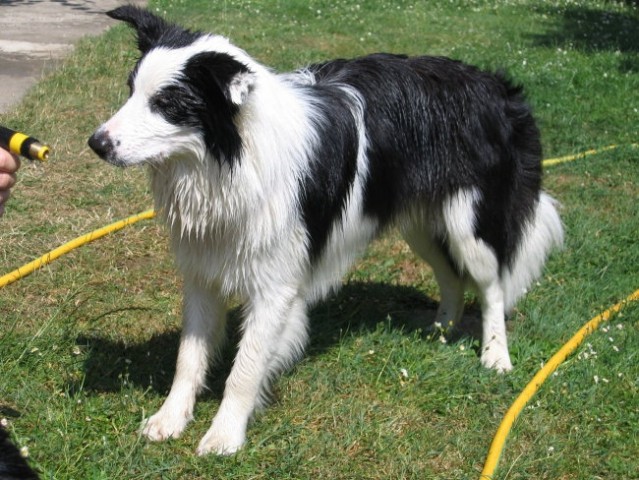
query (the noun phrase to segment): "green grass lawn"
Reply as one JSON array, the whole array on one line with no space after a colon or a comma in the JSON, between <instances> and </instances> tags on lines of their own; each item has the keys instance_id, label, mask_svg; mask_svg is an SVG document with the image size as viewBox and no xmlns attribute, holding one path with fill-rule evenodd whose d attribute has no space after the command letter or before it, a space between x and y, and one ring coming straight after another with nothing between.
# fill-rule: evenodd
<instances>
[{"instance_id":1,"label":"green grass lawn","mask_svg":"<svg viewBox=\"0 0 639 480\"><path fill-rule=\"evenodd\" d=\"M542 278L519 305L509 327L514 372L501 376L481 368L477 354L477 306L472 296L467 297L466 334L443 344L439 334L425 334L439 299L429 268L417 260L393 231L377 242L347 277L342 292L313 310L311 341L306 358L277 383L273 405L254 420L245 449L231 458L197 457L193 453L218 406L233 349L210 374L209 388L196 407L195 420L182 439L151 445L136 434L141 421L159 408L172 380L180 325L180 288L162 228L149 220L78 250L0 292L0 414L19 445L28 447L32 463L48 479L195 479L199 478L278 479L478 479L493 434L510 404L542 364L587 320L639 288L639 150L627 145L639 142L639 11L636 2L588 1L351 1L151 0L151 8L189 27L224 34L261 61L281 71L311 62L381 51L446 55L491 69L505 69L517 81L523 83L540 124L547 159L616 143L617 149L546 169L545 186L561 203L567 234L566 248L552 257ZM41 81L14 112L0 116L0 122L49 142L56 153L48 164L24 164L16 191L0 224L0 273L5 273L81 234L149 208L152 202L143 170L117 170L98 160L86 146L87 137L127 99L126 77L137 56L131 31L118 26L99 38L83 41L61 67ZM631 305L597 332L547 381L522 414L508 438L496 479L635 479L639 477L639 306Z\"/></svg>"}]
</instances>

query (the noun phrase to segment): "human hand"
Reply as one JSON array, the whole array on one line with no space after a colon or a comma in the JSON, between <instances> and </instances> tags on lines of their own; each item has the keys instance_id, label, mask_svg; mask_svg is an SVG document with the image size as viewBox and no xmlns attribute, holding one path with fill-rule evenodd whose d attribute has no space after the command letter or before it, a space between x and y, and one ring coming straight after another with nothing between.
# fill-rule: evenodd
<instances>
[{"instance_id":1,"label":"human hand","mask_svg":"<svg viewBox=\"0 0 639 480\"><path fill-rule=\"evenodd\" d=\"M0 217L4 212L5 204L10 196L10 191L16 182L16 173L20 166L20 161L18 157L1 148L0 149Z\"/></svg>"}]
</instances>

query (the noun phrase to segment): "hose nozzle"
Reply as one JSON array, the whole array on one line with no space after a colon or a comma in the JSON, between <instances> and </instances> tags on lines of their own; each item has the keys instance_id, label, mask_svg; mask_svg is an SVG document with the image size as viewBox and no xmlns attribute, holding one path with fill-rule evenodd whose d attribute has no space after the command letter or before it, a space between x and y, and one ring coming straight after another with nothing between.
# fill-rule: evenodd
<instances>
[{"instance_id":1,"label":"hose nozzle","mask_svg":"<svg viewBox=\"0 0 639 480\"><path fill-rule=\"evenodd\" d=\"M0 147L4 148L15 154L20 155L31 160L35 160L46 161L50 153L50 147L29 136L0 125Z\"/></svg>"}]
</instances>

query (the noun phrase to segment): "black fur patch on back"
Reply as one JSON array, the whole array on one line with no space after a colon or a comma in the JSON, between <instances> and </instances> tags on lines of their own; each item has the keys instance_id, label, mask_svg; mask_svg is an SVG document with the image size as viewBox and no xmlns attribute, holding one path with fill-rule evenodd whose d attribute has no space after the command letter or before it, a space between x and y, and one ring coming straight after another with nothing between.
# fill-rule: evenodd
<instances>
[{"instance_id":1,"label":"black fur patch on back","mask_svg":"<svg viewBox=\"0 0 639 480\"><path fill-rule=\"evenodd\" d=\"M400 212L419 200L435 207L462 189L476 189L481 195L476 214L476 235L491 245L502 265L511 261L526 221L530 218L539 194L541 178L541 151L539 135L528 106L524 103L521 91L501 77L450 59L439 57L411 57L387 54L377 54L350 60L339 60L312 67L318 82L342 83L356 88L366 103L365 121L368 141L369 174L365 189L365 213L378 219L383 224L390 222Z\"/></svg>"},{"instance_id":2,"label":"black fur patch on back","mask_svg":"<svg viewBox=\"0 0 639 480\"><path fill-rule=\"evenodd\" d=\"M353 115L352 99L344 92L337 89L313 85L311 94L316 100L313 105L315 110L319 115L313 118L318 141L308 169L300 187L302 215L309 235L309 252L311 261L317 260L327 242L329 235L342 217L357 171L358 133Z\"/></svg>"}]
</instances>

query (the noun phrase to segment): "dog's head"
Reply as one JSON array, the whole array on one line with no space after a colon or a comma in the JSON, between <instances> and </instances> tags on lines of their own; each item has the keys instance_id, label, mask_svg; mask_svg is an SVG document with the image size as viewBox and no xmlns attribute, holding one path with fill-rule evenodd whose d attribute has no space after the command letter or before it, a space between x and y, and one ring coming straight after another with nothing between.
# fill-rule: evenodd
<instances>
[{"instance_id":1,"label":"dog's head","mask_svg":"<svg viewBox=\"0 0 639 480\"><path fill-rule=\"evenodd\" d=\"M221 162L233 163L240 155L242 143L234 120L240 109L247 100L253 87L254 74L250 58L241 50L230 44L226 38L190 31L168 22L146 10L131 6L123 6L107 13L110 17L127 22L136 30L141 56L129 77L130 98L114 116L98 128L89 140L89 146L103 159L120 167L146 163L155 164L174 158L189 156L203 158L208 154Z\"/></svg>"}]
</instances>

